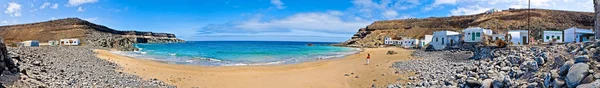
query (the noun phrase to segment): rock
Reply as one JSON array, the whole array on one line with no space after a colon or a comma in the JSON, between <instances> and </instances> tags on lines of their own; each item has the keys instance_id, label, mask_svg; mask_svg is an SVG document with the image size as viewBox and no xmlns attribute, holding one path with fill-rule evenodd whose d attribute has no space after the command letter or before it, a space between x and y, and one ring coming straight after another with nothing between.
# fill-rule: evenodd
<instances>
[{"instance_id":1,"label":"rock","mask_svg":"<svg viewBox=\"0 0 600 88\"><path fill-rule=\"evenodd\" d=\"M589 75L587 76L582 80L580 84L586 84L590 83L594 81L594 76L593 75Z\"/></svg>"},{"instance_id":2,"label":"rock","mask_svg":"<svg viewBox=\"0 0 600 88\"><path fill-rule=\"evenodd\" d=\"M564 63L559 69L559 75L563 76L567 75L568 72L570 68L574 63L574 61L568 61Z\"/></svg>"},{"instance_id":3,"label":"rock","mask_svg":"<svg viewBox=\"0 0 600 88\"><path fill-rule=\"evenodd\" d=\"M543 84L544 88L548 88L553 84L552 81L552 74L551 73L547 73L546 75L545 73L544 79L544 83Z\"/></svg>"},{"instance_id":4,"label":"rock","mask_svg":"<svg viewBox=\"0 0 600 88\"><path fill-rule=\"evenodd\" d=\"M568 73L565 79L566 79L567 86L571 88L574 87L575 87L580 84L583 79L588 75L588 70L589 66L587 64L583 63L578 63L576 64L575 64L570 68Z\"/></svg>"},{"instance_id":5,"label":"rock","mask_svg":"<svg viewBox=\"0 0 600 88\"><path fill-rule=\"evenodd\" d=\"M582 55L580 56L575 57L575 63L586 63L592 61L590 60L588 55Z\"/></svg>"},{"instance_id":6,"label":"rock","mask_svg":"<svg viewBox=\"0 0 600 88\"><path fill-rule=\"evenodd\" d=\"M520 67L520 69L522 69L526 71L528 71L535 72L539 70L539 69L538 65L536 61L526 61L522 63Z\"/></svg>"},{"instance_id":7,"label":"rock","mask_svg":"<svg viewBox=\"0 0 600 88\"><path fill-rule=\"evenodd\" d=\"M576 87L577 88L600 88L600 80L597 80L591 83L586 84L582 84Z\"/></svg>"},{"instance_id":8,"label":"rock","mask_svg":"<svg viewBox=\"0 0 600 88\"><path fill-rule=\"evenodd\" d=\"M473 79L467 79L466 81L466 85L470 87L480 87L481 85L482 84L478 81Z\"/></svg>"},{"instance_id":9,"label":"rock","mask_svg":"<svg viewBox=\"0 0 600 88\"><path fill-rule=\"evenodd\" d=\"M41 61L36 61L38 60L34 61L31 63L35 66L41 66L42 61L41 63Z\"/></svg>"},{"instance_id":10,"label":"rock","mask_svg":"<svg viewBox=\"0 0 600 88\"><path fill-rule=\"evenodd\" d=\"M565 81L561 79L555 79L553 83L553 87L556 88L561 88L565 86Z\"/></svg>"},{"instance_id":11,"label":"rock","mask_svg":"<svg viewBox=\"0 0 600 88\"><path fill-rule=\"evenodd\" d=\"M492 87L493 83L492 85L493 80L491 79L486 79L481 82L482 84L482 86L480 87L485 88L492 88L493 86Z\"/></svg>"},{"instance_id":12,"label":"rock","mask_svg":"<svg viewBox=\"0 0 600 88\"><path fill-rule=\"evenodd\" d=\"M355 76L355 78L361 78L359 76Z\"/></svg>"},{"instance_id":13,"label":"rock","mask_svg":"<svg viewBox=\"0 0 600 88\"><path fill-rule=\"evenodd\" d=\"M534 59L537 63L539 66L543 66L545 62L545 59L542 57L535 57Z\"/></svg>"},{"instance_id":14,"label":"rock","mask_svg":"<svg viewBox=\"0 0 600 88\"><path fill-rule=\"evenodd\" d=\"M348 74L344 74L344 76L350 76Z\"/></svg>"}]
</instances>

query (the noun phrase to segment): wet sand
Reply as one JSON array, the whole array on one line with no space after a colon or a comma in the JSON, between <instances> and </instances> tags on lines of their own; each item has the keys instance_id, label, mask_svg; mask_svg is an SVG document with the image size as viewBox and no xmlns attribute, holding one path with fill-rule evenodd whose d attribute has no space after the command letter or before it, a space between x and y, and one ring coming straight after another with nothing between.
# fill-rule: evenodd
<instances>
[{"instance_id":1,"label":"wet sand","mask_svg":"<svg viewBox=\"0 0 600 88\"><path fill-rule=\"evenodd\" d=\"M263 66L244 66L216 67L185 65L163 63L151 60L143 59L138 59L111 53L107 50L93 50L97 53L97 57L119 64L123 69L120 71L140 76L146 79L156 78L169 84L185 88L193 87L208 88L300 88L362 88L369 87L373 84L379 87L387 86L387 84L396 83L403 83L408 82L407 77L412 75L400 74L394 74L395 70L391 67L393 62L407 60L411 60L410 54L414 51L398 48L365 48L362 52L344 57L339 59L324 60L294 64ZM371 64L365 66L365 59L367 54L371 54ZM386 55L388 50L392 50L398 52L398 54L392 55ZM401 77L403 80L396 80ZM350 76L343 76L347 74Z\"/></svg>"}]
</instances>

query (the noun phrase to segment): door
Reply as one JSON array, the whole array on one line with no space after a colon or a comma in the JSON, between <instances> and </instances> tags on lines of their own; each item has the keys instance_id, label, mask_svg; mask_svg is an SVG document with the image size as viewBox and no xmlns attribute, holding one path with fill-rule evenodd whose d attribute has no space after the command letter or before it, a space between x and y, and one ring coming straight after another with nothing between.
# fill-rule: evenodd
<instances>
[{"instance_id":1,"label":"door","mask_svg":"<svg viewBox=\"0 0 600 88\"><path fill-rule=\"evenodd\" d=\"M442 41L443 46L445 43L443 42L445 42L444 38L441 39Z\"/></svg>"},{"instance_id":2,"label":"door","mask_svg":"<svg viewBox=\"0 0 600 88\"><path fill-rule=\"evenodd\" d=\"M523 36L522 39L522 43L523 45L527 44L527 42L528 38L525 36Z\"/></svg>"},{"instance_id":3,"label":"door","mask_svg":"<svg viewBox=\"0 0 600 88\"><path fill-rule=\"evenodd\" d=\"M453 46L454 42L453 41L455 40L451 39L450 40L450 46Z\"/></svg>"},{"instance_id":4,"label":"door","mask_svg":"<svg viewBox=\"0 0 600 88\"><path fill-rule=\"evenodd\" d=\"M583 36L579 36L579 42L583 42Z\"/></svg>"},{"instance_id":5,"label":"door","mask_svg":"<svg viewBox=\"0 0 600 88\"><path fill-rule=\"evenodd\" d=\"M471 40L474 41L475 41L475 37L476 37L475 33L471 33Z\"/></svg>"}]
</instances>

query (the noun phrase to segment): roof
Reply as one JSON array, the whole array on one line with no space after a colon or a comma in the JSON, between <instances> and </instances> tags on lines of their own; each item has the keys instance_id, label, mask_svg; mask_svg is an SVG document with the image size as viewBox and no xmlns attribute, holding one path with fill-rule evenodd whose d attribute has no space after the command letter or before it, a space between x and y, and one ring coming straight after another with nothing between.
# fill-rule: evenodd
<instances>
[{"instance_id":1,"label":"roof","mask_svg":"<svg viewBox=\"0 0 600 88\"><path fill-rule=\"evenodd\" d=\"M575 30L575 32L578 33L583 33L590 34L594 34L594 32L590 29L584 29L573 27L570 28L566 30L576 29Z\"/></svg>"},{"instance_id":2,"label":"roof","mask_svg":"<svg viewBox=\"0 0 600 88\"><path fill-rule=\"evenodd\" d=\"M437 31L435 32L434 33L434 34L438 33L442 33L446 35L460 35L460 33L452 31Z\"/></svg>"},{"instance_id":3,"label":"roof","mask_svg":"<svg viewBox=\"0 0 600 88\"><path fill-rule=\"evenodd\" d=\"M528 32L528 30L510 30L507 32Z\"/></svg>"},{"instance_id":4,"label":"roof","mask_svg":"<svg viewBox=\"0 0 600 88\"><path fill-rule=\"evenodd\" d=\"M29 40L27 41L22 41L25 42L40 42L37 40Z\"/></svg>"},{"instance_id":5,"label":"roof","mask_svg":"<svg viewBox=\"0 0 600 88\"><path fill-rule=\"evenodd\" d=\"M469 27L471 28L467 28L463 30L463 32L467 31L478 30L488 30L490 29L486 29L478 27Z\"/></svg>"},{"instance_id":6,"label":"roof","mask_svg":"<svg viewBox=\"0 0 600 88\"><path fill-rule=\"evenodd\" d=\"M562 33L562 31L542 31L545 33Z\"/></svg>"}]
</instances>

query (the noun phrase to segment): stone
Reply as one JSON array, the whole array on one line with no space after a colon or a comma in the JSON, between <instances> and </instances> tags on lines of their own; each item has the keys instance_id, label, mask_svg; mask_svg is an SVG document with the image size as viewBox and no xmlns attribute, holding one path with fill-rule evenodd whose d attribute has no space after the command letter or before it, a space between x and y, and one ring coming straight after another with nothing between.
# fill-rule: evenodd
<instances>
[{"instance_id":1,"label":"stone","mask_svg":"<svg viewBox=\"0 0 600 88\"><path fill-rule=\"evenodd\" d=\"M576 87L577 88L600 88L600 80L597 80L591 83L586 84L582 84Z\"/></svg>"},{"instance_id":2,"label":"stone","mask_svg":"<svg viewBox=\"0 0 600 88\"><path fill-rule=\"evenodd\" d=\"M590 60L588 55L581 55L576 57L575 58L575 63L586 63L592 61Z\"/></svg>"},{"instance_id":3,"label":"stone","mask_svg":"<svg viewBox=\"0 0 600 88\"><path fill-rule=\"evenodd\" d=\"M550 73L546 73L544 77L544 83L543 84L544 88L548 88L553 84L552 81L552 74Z\"/></svg>"},{"instance_id":4,"label":"stone","mask_svg":"<svg viewBox=\"0 0 600 88\"><path fill-rule=\"evenodd\" d=\"M355 76L355 78L361 78L359 76Z\"/></svg>"},{"instance_id":5,"label":"stone","mask_svg":"<svg viewBox=\"0 0 600 88\"><path fill-rule=\"evenodd\" d=\"M482 84L482 86L480 87L485 88L492 88L493 86L492 82L494 81L491 79L486 79L481 82Z\"/></svg>"},{"instance_id":6,"label":"stone","mask_svg":"<svg viewBox=\"0 0 600 88\"><path fill-rule=\"evenodd\" d=\"M582 80L580 84L586 84L590 83L594 81L594 76L593 75L589 75L587 76Z\"/></svg>"},{"instance_id":7,"label":"stone","mask_svg":"<svg viewBox=\"0 0 600 88\"><path fill-rule=\"evenodd\" d=\"M466 85L470 87L480 87L481 86L481 82L477 81L478 80L469 79L467 80L466 81Z\"/></svg>"},{"instance_id":8,"label":"stone","mask_svg":"<svg viewBox=\"0 0 600 88\"><path fill-rule=\"evenodd\" d=\"M348 74L344 74L344 76L350 76Z\"/></svg>"},{"instance_id":9,"label":"stone","mask_svg":"<svg viewBox=\"0 0 600 88\"><path fill-rule=\"evenodd\" d=\"M539 70L539 69L538 65L536 61L526 61L522 63L520 67L520 69L522 69L526 71L535 72Z\"/></svg>"},{"instance_id":10,"label":"stone","mask_svg":"<svg viewBox=\"0 0 600 88\"><path fill-rule=\"evenodd\" d=\"M588 75L588 70L589 66L587 64L583 63L576 63L578 64L574 64L569 70L565 79L566 82L568 87L572 88L575 87L580 84L583 79Z\"/></svg>"},{"instance_id":11,"label":"stone","mask_svg":"<svg viewBox=\"0 0 600 88\"><path fill-rule=\"evenodd\" d=\"M535 83L529 83L527 84L527 88L538 88L538 83L533 82Z\"/></svg>"},{"instance_id":12,"label":"stone","mask_svg":"<svg viewBox=\"0 0 600 88\"><path fill-rule=\"evenodd\" d=\"M565 81L562 79L557 78L555 79L554 79L553 83L553 87L556 88L561 88L565 86Z\"/></svg>"},{"instance_id":13,"label":"stone","mask_svg":"<svg viewBox=\"0 0 600 88\"><path fill-rule=\"evenodd\" d=\"M574 63L573 61L568 61L564 63L559 69L559 75L563 76L567 75L568 72L570 68Z\"/></svg>"},{"instance_id":14,"label":"stone","mask_svg":"<svg viewBox=\"0 0 600 88\"><path fill-rule=\"evenodd\" d=\"M539 66L543 66L545 62L545 59L542 57L535 57L534 59L537 63Z\"/></svg>"}]
</instances>

